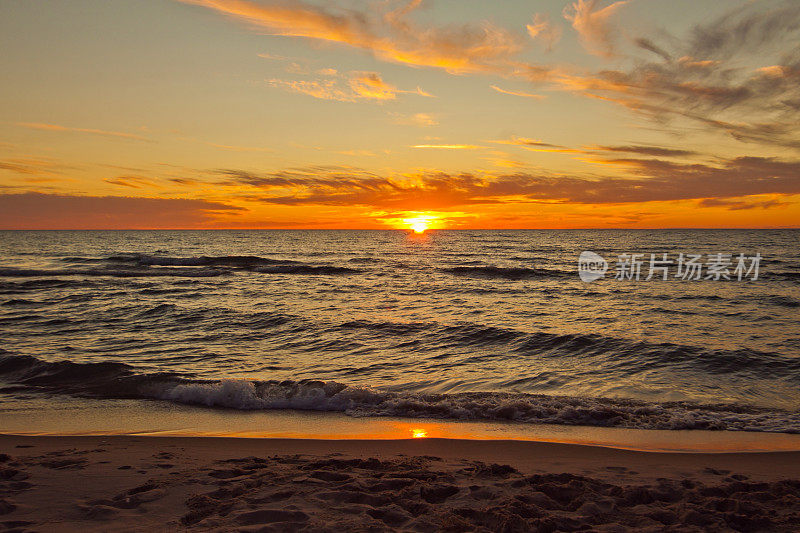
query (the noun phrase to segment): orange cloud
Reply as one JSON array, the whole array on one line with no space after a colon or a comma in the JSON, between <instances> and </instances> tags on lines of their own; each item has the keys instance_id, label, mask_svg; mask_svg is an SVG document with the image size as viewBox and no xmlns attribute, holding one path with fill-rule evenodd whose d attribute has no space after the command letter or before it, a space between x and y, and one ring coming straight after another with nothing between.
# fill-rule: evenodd
<instances>
[{"instance_id":1,"label":"orange cloud","mask_svg":"<svg viewBox=\"0 0 800 533\"><path fill-rule=\"evenodd\" d=\"M25 175L48 175L52 176L59 175L61 170L65 168L60 164L48 159L22 158L14 159L0 160L0 170L4 170Z\"/></svg>"},{"instance_id":2,"label":"orange cloud","mask_svg":"<svg viewBox=\"0 0 800 533\"><path fill-rule=\"evenodd\" d=\"M522 46L513 34L485 22L481 27L446 28L418 28L405 17L419 5L419 1L413 1L400 9L388 12L378 19L355 13L333 14L319 7L299 2L290 5L274 3L262 4L244 0L178 0L184 3L206 7L260 28L265 28L275 35L299 37L339 43L370 51L380 59L414 66L439 68L456 73L498 71L497 62L520 51Z\"/></svg>"},{"instance_id":3,"label":"orange cloud","mask_svg":"<svg viewBox=\"0 0 800 533\"><path fill-rule=\"evenodd\" d=\"M547 96L518 91L514 91L503 89L494 85L489 86L496 91L505 94L516 96L529 98L536 99L543 99Z\"/></svg>"},{"instance_id":4,"label":"orange cloud","mask_svg":"<svg viewBox=\"0 0 800 533\"><path fill-rule=\"evenodd\" d=\"M430 144L423 144L419 145L414 145L413 148L422 149L437 149L460 150L473 150L483 148L483 147L475 145L459 144L438 144L434 145Z\"/></svg>"},{"instance_id":5,"label":"orange cloud","mask_svg":"<svg viewBox=\"0 0 800 533\"><path fill-rule=\"evenodd\" d=\"M436 125L440 123L431 114L425 113L416 113L412 115L405 115L401 113L393 112L389 114L393 117L392 123L403 125L413 125L421 127L427 127Z\"/></svg>"},{"instance_id":6,"label":"orange cloud","mask_svg":"<svg viewBox=\"0 0 800 533\"><path fill-rule=\"evenodd\" d=\"M589 52L598 56L611 57L615 56L615 38L609 22L611 16L629 1L621 0L601 9L597 9L597 0L577 0L571 5L566 7L563 12L563 16L572 23L573 28L577 31L582 42Z\"/></svg>"},{"instance_id":7,"label":"orange cloud","mask_svg":"<svg viewBox=\"0 0 800 533\"><path fill-rule=\"evenodd\" d=\"M352 102L363 100L383 101L396 99L398 94L414 94L428 97L432 96L419 88L412 90L405 90L399 89L384 81L378 73L372 72L355 71L345 75L341 75L333 69L324 69L324 74L329 78L320 80L300 81L273 79L268 82L272 87L281 87L290 91L308 95L319 99Z\"/></svg>"},{"instance_id":8,"label":"orange cloud","mask_svg":"<svg viewBox=\"0 0 800 533\"><path fill-rule=\"evenodd\" d=\"M110 184L138 189L150 187L161 187L151 179L139 176L121 176L116 178L104 178L103 181Z\"/></svg>"},{"instance_id":9,"label":"orange cloud","mask_svg":"<svg viewBox=\"0 0 800 533\"><path fill-rule=\"evenodd\" d=\"M351 168L315 168L259 175L233 170L220 171L227 179L218 184L234 187L240 191L250 189L258 195L241 197L266 204L289 206L306 205L366 206L400 209L432 209L468 205L540 203L585 204L614 204L746 197L767 194L786 198L800 194L800 161L757 157L741 157L720 161L718 165L680 163L662 159L625 158L597 161L618 167L626 172L624 176L570 176L544 172L533 173L521 172L500 175L468 173L452 174L437 172L385 177Z\"/></svg>"},{"instance_id":10,"label":"orange cloud","mask_svg":"<svg viewBox=\"0 0 800 533\"><path fill-rule=\"evenodd\" d=\"M209 146L223 150L237 152L274 152L274 150L272 149L260 147L252 147L244 146L228 145L206 142L205 144Z\"/></svg>"},{"instance_id":11,"label":"orange cloud","mask_svg":"<svg viewBox=\"0 0 800 533\"><path fill-rule=\"evenodd\" d=\"M562 33L561 27L553 25L546 14L536 13L533 17L531 23L526 25L528 32L532 39L543 41L548 51L560 40Z\"/></svg>"},{"instance_id":12,"label":"orange cloud","mask_svg":"<svg viewBox=\"0 0 800 533\"><path fill-rule=\"evenodd\" d=\"M142 141L152 142L152 140L143 136L129 133L101 130L97 129L68 127L54 124L38 123L30 123L25 122L16 124L20 126L33 129L48 131L66 132L83 133L104 136L121 138Z\"/></svg>"}]
</instances>

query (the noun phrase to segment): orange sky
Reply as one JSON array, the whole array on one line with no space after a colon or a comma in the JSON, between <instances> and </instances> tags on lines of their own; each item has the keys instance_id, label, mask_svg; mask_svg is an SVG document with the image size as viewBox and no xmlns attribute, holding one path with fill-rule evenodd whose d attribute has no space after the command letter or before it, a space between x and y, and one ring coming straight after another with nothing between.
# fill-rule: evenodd
<instances>
[{"instance_id":1,"label":"orange sky","mask_svg":"<svg viewBox=\"0 0 800 533\"><path fill-rule=\"evenodd\" d=\"M800 35L800 4L789 0L736 1L558 0L493 4L431 0L274 1L270 0L169 0L162 2L72 0L68 3L6 2L0 4L0 65L5 77L0 100L0 229L229 228L406 228L415 224L435 228L800 227L800 63L796 54Z\"/></svg>"}]
</instances>

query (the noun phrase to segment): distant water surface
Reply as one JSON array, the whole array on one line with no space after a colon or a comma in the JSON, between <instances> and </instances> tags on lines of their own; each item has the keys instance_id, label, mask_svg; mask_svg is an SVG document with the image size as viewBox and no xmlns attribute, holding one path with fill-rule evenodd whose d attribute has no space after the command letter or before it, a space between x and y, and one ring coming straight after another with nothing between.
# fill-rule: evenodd
<instances>
[{"instance_id":1,"label":"distant water surface","mask_svg":"<svg viewBox=\"0 0 800 533\"><path fill-rule=\"evenodd\" d=\"M441 231L419 236L400 231L0 231L0 408L49 397L154 399L237 409L301 409L344 412L354 416L399 416L659 429L719 429L800 433L800 230L707 230ZM756 254L763 257L758 281L619 281L608 278L585 284L577 276L577 257L585 249L612 260L622 253Z\"/></svg>"}]
</instances>

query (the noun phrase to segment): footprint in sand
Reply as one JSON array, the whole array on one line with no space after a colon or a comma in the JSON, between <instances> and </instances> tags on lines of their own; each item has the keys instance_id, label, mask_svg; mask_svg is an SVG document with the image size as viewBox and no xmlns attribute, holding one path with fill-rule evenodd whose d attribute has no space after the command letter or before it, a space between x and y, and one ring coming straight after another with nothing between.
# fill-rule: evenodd
<instances>
[{"instance_id":1,"label":"footprint in sand","mask_svg":"<svg viewBox=\"0 0 800 533\"><path fill-rule=\"evenodd\" d=\"M88 460L81 458L77 459L58 459L42 461L38 464L44 467L57 470L74 469L84 469L88 464Z\"/></svg>"},{"instance_id":2,"label":"footprint in sand","mask_svg":"<svg viewBox=\"0 0 800 533\"><path fill-rule=\"evenodd\" d=\"M235 522L241 525L253 525L290 522L289 523L305 522L310 517L305 513L301 511L292 511L273 509L261 509L259 510L246 512L239 514L234 517Z\"/></svg>"}]
</instances>

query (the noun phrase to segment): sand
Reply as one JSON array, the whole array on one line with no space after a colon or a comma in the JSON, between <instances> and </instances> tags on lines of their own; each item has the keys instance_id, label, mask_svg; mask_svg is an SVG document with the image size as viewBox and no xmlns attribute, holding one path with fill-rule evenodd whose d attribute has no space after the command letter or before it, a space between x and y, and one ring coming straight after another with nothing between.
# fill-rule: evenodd
<instances>
[{"instance_id":1,"label":"sand","mask_svg":"<svg viewBox=\"0 0 800 533\"><path fill-rule=\"evenodd\" d=\"M239 438L100 436L96 437L8 436L0 436L0 526L12 531L302 531L630 531L797 531L800 520L800 452L736 453L655 453L556 443L443 439L373 440L253 439Z\"/></svg>"}]
</instances>

